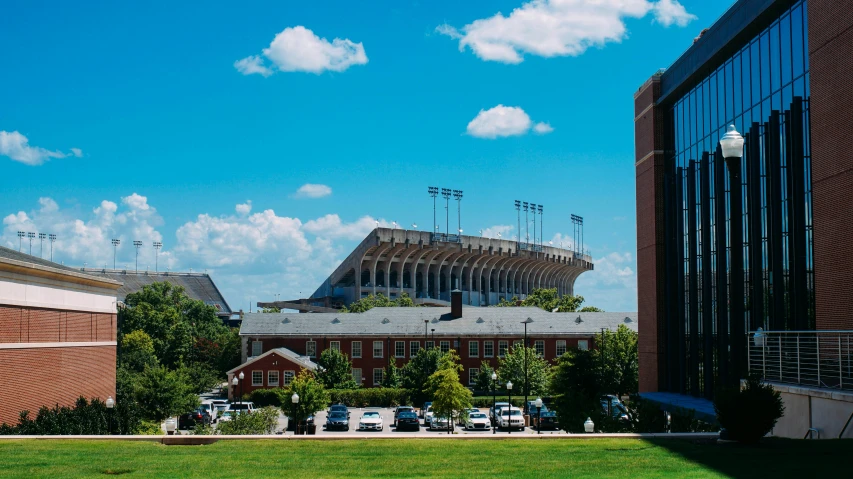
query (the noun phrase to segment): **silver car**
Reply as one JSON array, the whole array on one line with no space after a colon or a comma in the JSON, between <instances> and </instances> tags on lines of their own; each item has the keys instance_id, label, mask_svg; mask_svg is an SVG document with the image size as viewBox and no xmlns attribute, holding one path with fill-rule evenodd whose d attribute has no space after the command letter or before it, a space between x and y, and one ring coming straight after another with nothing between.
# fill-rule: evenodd
<instances>
[{"instance_id":1,"label":"silver car","mask_svg":"<svg viewBox=\"0 0 853 479\"><path fill-rule=\"evenodd\" d=\"M451 422L448 418L434 415L431 420L429 424L429 430L449 430Z\"/></svg>"}]
</instances>

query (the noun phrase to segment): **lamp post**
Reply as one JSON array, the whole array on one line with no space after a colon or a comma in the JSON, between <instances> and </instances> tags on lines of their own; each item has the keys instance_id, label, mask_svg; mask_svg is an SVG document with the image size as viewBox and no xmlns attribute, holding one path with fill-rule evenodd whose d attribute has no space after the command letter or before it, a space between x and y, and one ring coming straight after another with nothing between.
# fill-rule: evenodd
<instances>
[{"instance_id":1,"label":"lamp post","mask_svg":"<svg viewBox=\"0 0 853 479\"><path fill-rule=\"evenodd\" d=\"M428 326L429 320L425 319L424 321L425 327L425 341L428 341L429 337L428 332Z\"/></svg>"},{"instance_id":2,"label":"lamp post","mask_svg":"<svg viewBox=\"0 0 853 479\"><path fill-rule=\"evenodd\" d=\"M240 395L239 402L242 407L243 401L243 387L244 373L241 371L238 376L240 381Z\"/></svg>"},{"instance_id":3,"label":"lamp post","mask_svg":"<svg viewBox=\"0 0 853 479\"><path fill-rule=\"evenodd\" d=\"M584 428L585 432L589 433L593 433L594 431L594 423L589 416L586 421L584 423Z\"/></svg>"},{"instance_id":4,"label":"lamp post","mask_svg":"<svg viewBox=\"0 0 853 479\"><path fill-rule=\"evenodd\" d=\"M115 405L115 403L114 399L110 396L109 396L105 404L108 411L109 420L108 433L110 436L112 433L112 417L113 409Z\"/></svg>"},{"instance_id":5,"label":"lamp post","mask_svg":"<svg viewBox=\"0 0 853 479\"><path fill-rule=\"evenodd\" d=\"M497 412L495 408L496 404L496 385L497 375L494 369L491 375L493 398L492 416L493 422L492 429L494 435L497 429L498 423L496 416Z\"/></svg>"},{"instance_id":6,"label":"lamp post","mask_svg":"<svg viewBox=\"0 0 853 479\"><path fill-rule=\"evenodd\" d=\"M535 401L535 405L537 409L537 434L541 434L541 410L543 402L542 401L541 397L537 397Z\"/></svg>"},{"instance_id":7,"label":"lamp post","mask_svg":"<svg viewBox=\"0 0 853 479\"><path fill-rule=\"evenodd\" d=\"M293 406L293 417L295 421L296 419L296 424L294 429L294 433L298 435L300 431L301 426L300 421L301 423L301 417L300 419L298 409L299 399L300 399L298 394L294 392L291 399Z\"/></svg>"},{"instance_id":8,"label":"lamp post","mask_svg":"<svg viewBox=\"0 0 853 479\"><path fill-rule=\"evenodd\" d=\"M511 381L507 381L506 387L508 392L508 401L509 405L508 410L508 419L507 424L508 434L511 434L512 426L511 420L512 414L511 415L512 409L511 394L513 385Z\"/></svg>"},{"instance_id":9,"label":"lamp post","mask_svg":"<svg viewBox=\"0 0 853 479\"><path fill-rule=\"evenodd\" d=\"M231 383L233 387L234 395L238 394L237 393L237 387L239 383L238 378L237 376L233 377L233 378Z\"/></svg>"},{"instance_id":10,"label":"lamp post","mask_svg":"<svg viewBox=\"0 0 853 479\"><path fill-rule=\"evenodd\" d=\"M432 339L433 347L436 347L434 338L435 328L432 328L431 331L432 335Z\"/></svg>"},{"instance_id":11,"label":"lamp post","mask_svg":"<svg viewBox=\"0 0 853 479\"><path fill-rule=\"evenodd\" d=\"M743 153L744 139L737 131L734 125L729 125L726 133L719 141L723 157L729 173L730 195L730 214L729 231L731 282L730 321L732 332L732 337L739 338L731 351L731 357L735 370L734 378L739 378L741 363L741 335L744 331L743 324L743 312L744 298L743 283L744 279L743 268L743 220L742 199L741 160Z\"/></svg>"},{"instance_id":12,"label":"lamp post","mask_svg":"<svg viewBox=\"0 0 853 479\"><path fill-rule=\"evenodd\" d=\"M529 317L521 323L524 324L524 339L523 343L524 361L524 383L523 387L524 399L524 406L523 410L529 414L527 401L528 401L529 386L528 383L528 354L527 327L528 323L533 322L532 318Z\"/></svg>"}]
</instances>

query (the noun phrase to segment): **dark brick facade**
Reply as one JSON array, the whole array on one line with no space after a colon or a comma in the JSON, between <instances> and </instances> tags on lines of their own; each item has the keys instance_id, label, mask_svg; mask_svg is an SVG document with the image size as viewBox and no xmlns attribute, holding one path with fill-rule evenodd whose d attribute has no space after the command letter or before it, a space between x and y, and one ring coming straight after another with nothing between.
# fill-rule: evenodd
<instances>
[{"instance_id":1,"label":"dark brick facade","mask_svg":"<svg viewBox=\"0 0 853 479\"><path fill-rule=\"evenodd\" d=\"M853 126L853 6L847 0L808 0L808 28L811 88L812 182L813 194L816 313L817 329L832 330L853 330L853 212Z\"/></svg>"}]
</instances>

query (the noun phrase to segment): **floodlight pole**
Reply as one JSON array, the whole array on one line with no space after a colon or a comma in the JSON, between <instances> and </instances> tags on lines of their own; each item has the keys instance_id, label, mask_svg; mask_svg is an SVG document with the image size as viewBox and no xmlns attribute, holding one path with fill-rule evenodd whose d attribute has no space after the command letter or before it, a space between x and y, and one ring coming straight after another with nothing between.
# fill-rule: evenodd
<instances>
[{"instance_id":1,"label":"floodlight pole","mask_svg":"<svg viewBox=\"0 0 853 479\"><path fill-rule=\"evenodd\" d=\"M520 213L521 203L519 200L515 200L514 204L517 211L518 221L518 233L517 238L518 240L516 253L518 256L518 251L520 248Z\"/></svg>"},{"instance_id":2,"label":"floodlight pole","mask_svg":"<svg viewBox=\"0 0 853 479\"><path fill-rule=\"evenodd\" d=\"M457 214L458 218L458 231L461 236L461 200L463 196L463 190L453 190L454 197L457 201L458 210Z\"/></svg>"},{"instance_id":3,"label":"floodlight pole","mask_svg":"<svg viewBox=\"0 0 853 479\"><path fill-rule=\"evenodd\" d=\"M17 234L17 235L19 238L19 252L22 252L22 240L26 235L26 233L22 231L18 231Z\"/></svg>"},{"instance_id":4,"label":"floodlight pole","mask_svg":"<svg viewBox=\"0 0 853 479\"><path fill-rule=\"evenodd\" d=\"M540 205L538 205L538 212L540 216L540 245L543 245L543 238L544 240L543 231L543 221L542 217L543 213L543 207L540 203Z\"/></svg>"},{"instance_id":5,"label":"floodlight pole","mask_svg":"<svg viewBox=\"0 0 853 479\"><path fill-rule=\"evenodd\" d=\"M153 246L155 249L155 273L158 272L158 263L159 251L162 246L162 242L155 242L154 241Z\"/></svg>"},{"instance_id":6,"label":"floodlight pole","mask_svg":"<svg viewBox=\"0 0 853 479\"><path fill-rule=\"evenodd\" d=\"M523 202L522 204L525 212L525 224L526 236L525 234L526 243L529 244L529 222L528 209L529 205L528 202Z\"/></svg>"},{"instance_id":7,"label":"floodlight pole","mask_svg":"<svg viewBox=\"0 0 853 479\"><path fill-rule=\"evenodd\" d=\"M136 241L136 239L133 243L136 249L136 260L135 269L137 273L138 271L138 258L139 248L141 247L142 243L141 241Z\"/></svg>"},{"instance_id":8,"label":"floodlight pole","mask_svg":"<svg viewBox=\"0 0 853 479\"><path fill-rule=\"evenodd\" d=\"M428 194L432 197L434 201L433 210L434 216L432 230L434 234L437 226L436 219L436 199L439 190L438 187L428 187Z\"/></svg>"},{"instance_id":9,"label":"floodlight pole","mask_svg":"<svg viewBox=\"0 0 853 479\"><path fill-rule=\"evenodd\" d=\"M451 196L452 190L447 188L442 188L441 192L442 196L446 201L446 234L449 234L449 199Z\"/></svg>"},{"instance_id":10,"label":"floodlight pole","mask_svg":"<svg viewBox=\"0 0 853 479\"><path fill-rule=\"evenodd\" d=\"M45 233L38 233L38 237L40 241L40 258L44 259L43 258L43 243L45 238L46 240L47 234Z\"/></svg>"},{"instance_id":11,"label":"floodlight pole","mask_svg":"<svg viewBox=\"0 0 853 479\"><path fill-rule=\"evenodd\" d=\"M50 261L53 262L53 245L57 238L58 237L54 234L50 234L49 236L50 246Z\"/></svg>"},{"instance_id":12,"label":"floodlight pole","mask_svg":"<svg viewBox=\"0 0 853 479\"><path fill-rule=\"evenodd\" d=\"M117 246L121 243L121 239L113 239L111 240L113 247L114 245L114 271L116 268L116 256Z\"/></svg>"},{"instance_id":13,"label":"floodlight pole","mask_svg":"<svg viewBox=\"0 0 853 479\"><path fill-rule=\"evenodd\" d=\"M531 211L533 214L533 226L534 236L533 241L534 247L536 244L536 209L537 205L532 203L530 203L530 207Z\"/></svg>"},{"instance_id":14,"label":"floodlight pole","mask_svg":"<svg viewBox=\"0 0 853 479\"><path fill-rule=\"evenodd\" d=\"M28 231L27 236L29 240L29 254L32 255L32 240L36 237L35 233L31 232L29 232Z\"/></svg>"}]
</instances>

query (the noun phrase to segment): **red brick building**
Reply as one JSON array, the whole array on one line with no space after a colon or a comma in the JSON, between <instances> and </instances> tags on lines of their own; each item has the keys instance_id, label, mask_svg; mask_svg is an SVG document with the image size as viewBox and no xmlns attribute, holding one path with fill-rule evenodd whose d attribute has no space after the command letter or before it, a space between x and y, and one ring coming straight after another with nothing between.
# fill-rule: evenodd
<instances>
[{"instance_id":1,"label":"red brick building","mask_svg":"<svg viewBox=\"0 0 853 479\"><path fill-rule=\"evenodd\" d=\"M110 396L115 397L116 337L116 291L122 284L112 280L91 276L69 268L0 246L0 369L6 379L6 387L0 388L0 423L16 424L21 411L29 410L32 418L41 406L70 406L81 396L105 400Z\"/></svg>"},{"instance_id":2,"label":"red brick building","mask_svg":"<svg viewBox=\"0 0 853 479\"><path fill-rule=\"evenodd\" d=\"M550 313L537 308L497 308L461 307L461 295L456 315L453 308L428 307L412 308L375 308L363 313L257 313L244 315L240 333L242 339L244 364L228 374L244 373L244 391L260 387L272 387L266 373L261 374L263 381L255 381L249 376L252 370L265 371L259 366L278 359L265 354L285 348L292 355L282 360L293 362L293 356L306 360L318 358L327 348L339 349L351 359L355 381L365 387L377 386L381 382L384 369L392 358L400 368L421 348L438 347L445 351L453 348L459 354L464 370L461 377L464 384L472 385L483 360L497 368L499 359L512 345L524 343L526 321L529 347L535 347L546 360L554 360L570 348L588 348L593 346L593 337L603 329L615 330L621 323L636 331L636 313ZM289 384L283 368L277 367L270 370L281 370L278 383L283 386ZM291 371L298 373L299 369L294 363ZM262 361L253 363L252 359L261 357Z\"/></svg>"}]
</instances>

